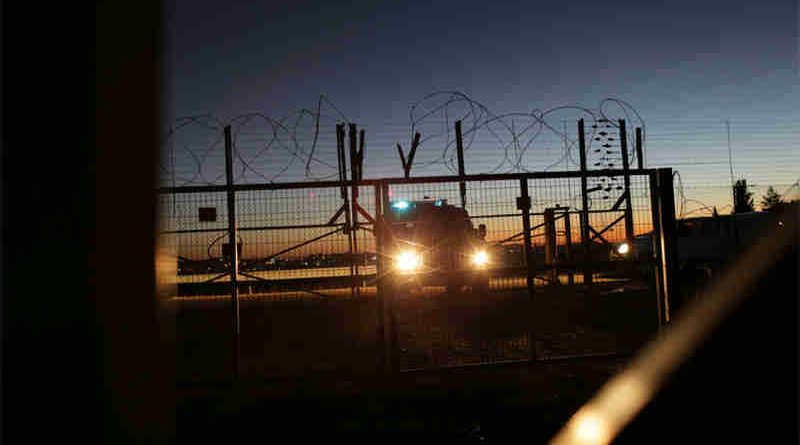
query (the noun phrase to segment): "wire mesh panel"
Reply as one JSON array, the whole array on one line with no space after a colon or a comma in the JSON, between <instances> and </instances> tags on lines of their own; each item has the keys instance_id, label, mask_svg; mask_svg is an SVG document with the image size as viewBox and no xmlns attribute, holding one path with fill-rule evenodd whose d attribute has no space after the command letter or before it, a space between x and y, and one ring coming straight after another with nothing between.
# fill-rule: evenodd
<instances>
[{"instance_id":1,"label":"wire mesh panel","mask_svg":"<svg viewBox=\"0 0 800 445\"><path fill-rule=\"evenodd\" d=\"M641 174L630 178L630 212L625 194L612 187L608 194L588 199L589 245L584 245L582 234L584 208L580 176L527 177L528 194L531 198L530 215L531 265L526 258L522 211L518 207L518 199L522 194L520 178L464 181L465 197L463 202L472 228L484 227L486 248L490 251L489 286L485 289L469 285L469 279L464 275L464 287L405 278L394 269L391 289L396 320L397 360L399 368L433 367L523 359L628 351L638 346L652 331L656 315L652 265L647 254L638 257L613 255L619 244L640 237L649 243L652 232L649 177ZM427 183L420 179L412 181L387 182L388 212L407 212L427 201L462 207L461 185L457 179ZM398 263L401 247L391 243L387 252L389 260ZM534 276L531 301L527 282L528 272ZM585 272L593 277L591 286L584 280ZM404 231L402 225L394 224L395 231ZM623 183L622 179L613 178L606 181ZM453 234L440 233L441 238Z\"/></svg>"},{"instance_id":2,"label":"wire mesh panel","mask_svg":"<svg viewBox=\"0 0 800 445\"><path fill-rule=\"evenodd\" d=\"M385 248L392 269L388 276L391 284L398 350L398 366L402 369L521 359L529 357L529 336L521 317L510 316L526 312L528 303L525 291L524 258L522 254L522 218L515 205L521 186L518 179L507 180L466 182L463 208L460 182L390 184L385 188L390 207L383 212L399 214L388 219L401 221L392 224L395 239L412 238L424 244L425 255L437 263L426 262L419 274L412 277L400 271L404 246L396 242ZM447 260L440 250L453 249L455 256L465 256L467 260L454 266L446 264ZM403 212L416 213L409 219L401 217ZM450 211L450 207L466 209L466 213ZM485 261L478 260L485 251ZM465 219L462 224L456 218Z\"/></svg>"},{"instance_id":3,"label":"wire mesh panel","mask_svg":"<svg viewBox=\"0 0 800 445\"><path fill-rule=\"evenodd\" d=\"M553 357L633 351L654 331L657 311L653 268L650 249L653 228L649 176L639 174L630 177L630 211L628 212L623 176L593 177L587 179L588 228L584 231L582 218L583 208L580 178L564 178L530 179L529 192L532 197L532 231L537 288L533 320L538 357ZM622 255L620 247L623 243L633 245ZM585 279L587 272L591 277L591 285L587 287ZM586 234L591 242L584 243ZM642 250L634 255L633 248ZM548 234L548 219L552 228Z\"/></svg>"},{"instance_id":4,"label":"wire mesh panel","mask_svg":"<svg viewBox=\"0 0 800 445\"><path fill-rule=\"evenodd\" d=\"M367 290L372 293L376 292L377 252L376 247L374 219L376 215L375 208L375 190L373 186L362 186L358 188L358 197L352 198L353 206L353 228L355 258L354 263L354 274L358 277L357 284L361 287L362 291Z\"/></svg>"},{"instance_id":5,"label":"wire mesh panel","mask_svg":"<svg viewBox=\"0 0 800 445\"><path fill-rule=\"evenodd\" d=\"M525 287L524 275L521 275L524 265L524 257L522 249L522 224L521 213L516 207L516 198L519 194L520 186L519 179L508 181L480 181L470 182L465 185L467 192L466 202L472 223L477 227L485 224L486 230L486 242L491 247L489 268L491 272L489 288L493 290L507 290Z\"/></svg>"},{"instance_id":6,"label":"wire mesh panel","mask_svg":"<svg viewBox=\"0 0 800 445\"><path fill-rule=\"evenodd\" d=\"M258 375L296 374L311 371L375 369L386 350L399 369L434 367L625 351L638 347L656 327L656 305L652 247L654 242L650 176L642 172L629 177L629 194L612 184L626 183L619 173L605 178L590 173L585 197L579 174L516 174L365 181L359 185L328 183L267 184L242 187L235 192L237 246L229 244L226 192L204 188L161 193L160 247L174 255L178 336L182 349L181 374L192 379L199 371L225 373L224 359L233 349L231 337L221 334L231 329L230 250L238 248L242 372ZM376 236L377 222L386 221L389 236L380 243ZM419 263L408 261L406 249L421 251ZM621 244L629 244L630 253L622 254ZM383 276L378 276L378 262L383 263ZM525 210L525 196L530 196L530 207Z\"/></svg>"},{"instance_id":7,"label":"wire mesh panel","mask_svg":"<svg viewBox=\"0 0 800 445\"><path fill-rule=\"evenodd\" d=\"M353 243L347 229L350 207L345 207L340 187L314 188L302 188L242 190L236 192L237 248L239 252L239 280L245 293L275 290L319 289L349 286L351 274L357 273L368 278L375 275L374 240L371 221L360 215ZM226 196L224 192L161 193L161 243L174 253L178 271L173 279L178 285L178 295L225 295L229 293L229 279L227 257L230 250ZM363 187L364 199L360 204L366 214L374 213L374 193L370 187Z\"/></svg>"},{"instance_id":8,"label":"wire mesh panel","mask_svg":"<svg viewBox=\"0 0 800 445\"><path fill-rule=\"evenodd\" d=\"M186 294L191 291L193 284L206 282L227 271L227 267L218 252L223 240L227 235L227 213L226 196L224 192L204 192L200 193L159 194L160 223L159 244L169 252L177 266L175 275L164 278L171 284L177 284L174 288L179 294Z\"/></svg>"},{"instance_id":9,"label":"wire mesh panel","mask_svg":"<svg viewBox=\"0 0 800 445\"><path fill-rule=\"evenodd\" d=\"M279 375L334 371L374 371L380 358L379 351L375 289L370 280L375 274L375 244L370 223L363 214L358 217L359 226L351 234L347 230L347 221L353 222L353 205L346 207L339 187L237 191L237 208L240 233L244 244L240 269L243 278L242 341L242 373L257 375ZM370 187L362 187L363 202L359 201L365 213L374 212L374 195ZM355 299L350 287L354 285L364 287ZM364 280L353 280L356 274Z\"/></svg>"},{"instance_id":10,"label":"wire mesh panel","mask_svg":"<svg viewBox=\"0 0 800 445\"><path fill-rule=\"evenodd\" d=\"M335 285L337 277L349 278L351 263L349 237L345 232L345 211L339 189L334 188L237 191L237 217L239 233L243 244L240 271L244 280L276 285L263 290L289 289L294 290L310 285L315 286ZM345 281L339 280L339 287Z\"/></svg>"},{"instance_id":11,"label":"wire mesh panel","mask_svg":"<svg viewBox=\"0 0 800 445\"><path fill-rule=\"evenodd\" d=\"M232 327L230 313L230 285L220 289L215 300L193 301L188 295L201 294L200 289L213 279L227 273L228 267L219 254L222 242L227 242L227 230L228 216L225 192L199 191L194 193L160 193L158 197L160 214L158 244L166 253L160 263L170 263L168 268L161 264L159 281L168 283L167 289L173 294L164 296L175 317L176 371L180 379L225 379L230 375L232 343ZM200 307L214 305L221 309L209 311Z\"/></svg>"},{"instance_id":12,"label":"wire mesh panel","mask_svg":"<svg viewBox=\"0 0 800 445\"><path fill-rule=\"evenodd\" d=\"M256 187L235 192L237 243L239 251L239 288L241 339L241 374L269 376L338 370L374 370L380 360L374 279L375 271L375 244L371 219L375 208L373 187L362 187L363 202L353 240L346 229L354 208L345 206L341 187L292 187ZM162 194L161 238L179 265L176 280L181 287L172 304L176 306L176 328L179 347L179 376L183 379L205 379L224 378L229 375L233 348L231 311L227 201L225 192L188 191ZM352 285L363 285L359 298L353 298ZM353 280L353 273L360 274L361 280Z\"/></svg>"}]
</instances>

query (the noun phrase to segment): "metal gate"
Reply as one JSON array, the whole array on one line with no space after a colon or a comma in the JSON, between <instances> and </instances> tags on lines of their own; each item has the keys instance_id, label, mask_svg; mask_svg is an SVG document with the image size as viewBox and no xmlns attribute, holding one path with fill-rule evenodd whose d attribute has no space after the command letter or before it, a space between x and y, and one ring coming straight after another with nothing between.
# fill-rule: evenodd
<instances>
[{"instance_id":1,"label":"metal gate","mask_svg":"<svg viewBox=\"0 0 800 445\"><path fill-rule=\"evenodd\" d=\"M384 264L379 264L380 275L389 283L381 291L388 331L385 335L386 354L390 369L409 369L537 359L552 359L591 354L613 354L633 351L666 320L663 249L660 230L664 216L660 210L665 199L671 201L671 171L641 170L567 172L390 179L379 181L382 200L381 212L383 236L377 237ZM390 251L397 246L389 241L396 226L386 216L395 202L418 202L427 200L463 205L473 226L486 225L486 243L492 247L488 292L457 292L442 286L406 286L396 278L390 262L400 253ZM669 179L667 197L657 185Z\"/></svg>"},{"instance_id":2,"label":"metal gate","mask_svg":"<svg viewBox=\"0 0 800 445\"><path fill-rule=\"evenodd\" d=\"M669 296L672 291L674 208L671 169L622 169L588 170L577 171L375 179L363 179L357 163L351 164L351 178L342 173L338 181L236 185L212 186L160 188L161 213L160 246L174 256L173 297L181 379L204 379L246 375L269 376L329 371L364 372L552 359L631 352L669 319ZM398 227L389 216L393 202L446 202L466 211L471 227L485 226L485 243L491 247L486 287L457 289L435 284L403 287L394 264L398 254L391 240ZM344 163L344 126L337 127L341 168ZM354 131L351 127L351 160L359 158Z\"/></svg>"}]
</instances>

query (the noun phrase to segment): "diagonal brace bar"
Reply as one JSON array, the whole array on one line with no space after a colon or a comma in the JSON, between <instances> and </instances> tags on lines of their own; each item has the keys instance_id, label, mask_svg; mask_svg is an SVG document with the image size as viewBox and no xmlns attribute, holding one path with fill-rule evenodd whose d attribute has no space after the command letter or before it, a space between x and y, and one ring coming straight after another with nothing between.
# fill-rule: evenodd
<instances>
[{"instance_id":1,"label":"diagonal brace bar","mask_svg":"<svg viewBox=\"0 0 800 445\"><path fill-rule=\"evenodd\" d=\"M589 226L589 231L595 235L590 239L594 240L595 239L599 239L605 243L606 244L610 244L610 242L603 237L601 233L596 231L593 227Z\"/></svg>"},{"instance_id":2,"label":"diagonal brace bar","mask_svg":"<svg viewBox=\"0 0 800 445\"><path fill-rule=\"evenodd\" d=\"M342 205L339 209L331 218L326 225L330 225L334 224L345 211L346 209L346 205Z\"/></svg>"},{"instance_id":3,"label":"diagonal brace bar","mask_svg":"<svg viewBox=\"0 0 800 445\"><path fill-rule=\"evenodd\" d=\"M263 259L262 261L268 261L279 256L283 254L307 245L320 240L343 230L342 226L334 230L314 238L309 240L304 241L298 244L271 255Z\"/></svg>"},{"instance_id":4,"label":"diagonal brace bar","mask_svg":"<svg viewBox=\"0 0 800 445\"><path fill-rule=\"evenodd\" d=\"M374 224L375 222L374 218L365 211L358 203L354 203L354 205L359 214L360 214L371 223Z\"/></svg>"}]
</instances>

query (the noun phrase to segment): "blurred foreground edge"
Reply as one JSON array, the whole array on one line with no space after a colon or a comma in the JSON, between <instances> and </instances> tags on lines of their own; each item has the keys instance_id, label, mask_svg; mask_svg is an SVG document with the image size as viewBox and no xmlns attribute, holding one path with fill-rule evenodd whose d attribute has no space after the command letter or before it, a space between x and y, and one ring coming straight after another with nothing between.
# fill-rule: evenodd
<instances>
[{"instance_id":1,"label":"blurred foreground edge","mask_svg":"<svg viewBox=\"0 0 800 445\"><path fill-rule=\"evenodd\" d=\"M585 404L577 411L550 443L556 445L571 444L642 443L700 443L732 440L798 442L797 380L798 244L800 205L792 204L773 214L762 235L737 258L733 260L719 278L709 284L680 311L667 329L643 348L624 370L610 380Z\"/></svg>"}]
</instances>

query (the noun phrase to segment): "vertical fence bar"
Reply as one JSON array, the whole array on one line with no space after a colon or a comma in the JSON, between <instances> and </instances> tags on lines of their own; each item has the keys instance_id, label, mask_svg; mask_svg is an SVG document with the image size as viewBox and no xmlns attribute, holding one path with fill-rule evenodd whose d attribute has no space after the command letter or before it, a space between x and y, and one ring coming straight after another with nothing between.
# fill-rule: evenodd
<instances>
[{"instance_id":1,"label":"vertical fence bar","mask_svg":"<svg viewBox=\"0 0 800 445\"><path fill-rule=\"evenodd\" d=\"M359 183L363 178L363 167L365 152L365 132L363 128L359 132L359 139L358 162L358 171L357 175ZM365 270L367 266L367 256L364 254L367 252L362 252L360 257ZM363 288L364 284L364 280L360 278L359 283ZM358 191L359 189L357 184L355 188L356 192L357 198L359 193ZM354 213L356 214L359 212L355 211ZM358 220L356 219L356 225Z\"/></svg>"},{"instance_id":2,"label":"vertical fence bar","mask_svg":"<svg viewBox=\"0 0 800 445\"><path fill-rule=\"evenodd\" d=\"M517 200L517 208L522 211L522 218L524 238L524 252L526 267L526 282L529 300L530 314L530 320L534 320L535 311L534 304L535 284L534 279L535 275L534 260L532 249L530 217L531 200L529 194L527 177L520 178L520 196ZM529 332L529 357L532 362L537 359L534 337L534 327L531 321Z\"/></svg>"},{"instance_id":3,"label":"vertical fence bar","mask_svg":"<svg viewBox=\"0 0 800 445\"><path fill-rule=\"evenodd\" d=\"M555 218L555 210L552 208L546 208L544 212L545 245L545 264L550 267L549 273L552 283L555 284L558 278L556 264L556 256L557 242Z\"/></svg>"},{"instance_id":4,"label":"vertical fence bar","mask_svg":"<svg viewBox=\"0 0 800 445\"><path fill-rule=\"evenodd\" d=\"M359 297L360 291L359 283L357 280L359 276L359 265L356 257L358 254L357 229L358 214L356 207L358 200L358 190L357 181L358 177L357 140L356 124L351 123L349 126L349 146L352 184L351 189L352 201L347 211L351 216L352 227L348 234L350 242L351 283L351 292L356 298Z\"/></svg>"},{"instance_id":5,"label":"vertical fence bar","mask_svg":"<svg viewBox=\"0 0 800 445\"><path fill-rule=\"evenodd\" d=\"M391 365L387 339L385 298L386 292L386 282L385 249L384 244L385 240L384 231L384 226L385 222L382 208L384 191L382 182L374 185L375 210L374 213L374 231L376 255L376 294L378 325L378 343L380 346L379 356L380 368L384 371L388 371Z\"/></svg>"},{"instance_id":6,"label":"vertical fence bar","mask_svg":"<svg viewBox=\"0 0 800 445\"><path fill-rule=\"evenodd\" d=\"M397 294L397 290L392 279L392 283L389 287L388 296L384 300L388 305L387 309L388 313L388 322L390 369L394 371L399 369L398 356L398 329L395 303ZM390 224L384 224L384 249L389 246L393 236ZM389 186L385 185L383 191L383 202L382 209L384 209L384 221L386 221L385 214L385 209L389 207ZM389 269L393 266L384 267L391 276Z\"/></svg>"},{"instance_id":7,"label":"vertical fence bar","mask_svg":"<svg viewBox=\"0 0 800 445\"><path fill-rule=\"evenodd\" d=\"M458 166L458 174L461 179L465 176L465 168L464 164L463 147L461 120L455 121L456 143ZM460 195L462 208L466 208L466 184L462 179L459 183Z\"/></svg>"},{"instance_id":8,"label":"vertical fence bar","mask_svg":"<svg viewBox=\"0 0 800 445\"><path fill-rule=\"evenodd\" d=\"M589 212L588 203L587 180L586 151L584 129L584 119L579 119L578 124L579 152L580 158L581 180L581 188L582 210L580 216L580 223L581 239L584 253L583 258L584 262L589 262L591 259L591 241L589 233ZM588 266L584 266L584 284L588 285L592 284L592 271Z\"/></svg>"},{"instance_id":9,"label":"vertical fence bar","mask_svg":"<svg viewBox=\"0 0 800 445\"><path fill-rule=\"evenodd\" d=\"M531 200L529 195L527 178L524 177L520 179L521 196L518 200L517 204L517 208L522 211L522 218L524 237L524 253L527 270L526 277L527 288L530 299L533 299L534 291L534 275L535 277L534 261L532 249L532 241L530 219L530 214Z\"/></svg>"},{"instance_id":10,"label":"vertical fence bar","mask_svg":"<svg viewBox=\"0 0 800 445\"><path fill-rule=\"evenodd\" d=\"M376 196L376 214L379 215L381 229L379 238L381 253L378 257L383 259L380 269L381 284L382 284L380 292L382 301L380 305L383 319L383 333L382 342L384 346L385 370L393 371L398 369L397 357L398 341L397 322L394 303L396 288L391 277L391 266L385 263L390 257L387 251L391 245L391 227L385 216L385 211L389 206L389 185L381 181Z\"/></svg>"},{"instance_id":11,"label":"vertical fence bar","mask_svg":"<svg viewBox=\"0 0 800 445\"><path fill-rule=\"evenodd\" d=\"M345 224L343 232L348 236L348 251L350 259L349 264L351 284L351 296L355 296L354 282L353 278L355 274L354 264L352 260L353 256L353 239L351 223L351 215L347 188L346 184L347 178L347 157L345 153L344 143L345 133L344 124L337 124L337 148L339 172L340 192L344 210Z\"/></svg>"},{"instance_id":12,"label":"vertical fence bar","mask_svg":"<svg viewBox=\"0 0 800 445\"><path fill-rule=\"evenodd\" d=\"M625 121L621 119L619 121L619 127L620 147L621 151L624 175L623 174L625 199L626 206L624 216L625 214L625 234L627 243L631 245L634 236L633 221L633 215L631 201L629 163L627 144L627 137Z\"/></svg>"},{"instance_id":13,"label":"vertical fence bar","mask_svg":"<svg viewBox=\"0 0 800 445\"><path fill-rule=\"evenodd\" d=\"M233 320L233 334L234 346L233 350L234 374L234 381L238 380L240 373L240 318L238 288L238 267L239 257L238 252L235 195L233 180L232 152L231 133L231 127L228 125L224 127L225 149L225 163L227 195L228 227L229 245L231 246L230 261L230 276Z\"/></svg>"},{"instance_id":14,"label":"vertical fence bar","mask_svg":"<svg viewBox=\"0 0 800 445\"><path fill-rule=\"evenodd\" d=\"M663 327L664 311L663 303L665 290L662 263L661 226L660 228L661 215L660 217L659 194L658 177L657 172L653 172L648 175L650 190L652 229L653 236L651 242L652 255L655 266L653 267L655 286L657 318L659 332Z\"/></svg>"},{"instance_id":15,"label":"vertical fence bar","mask_svg":"<svg viewBox=\"0 0 800 445\"><path fill-rule=\"evenodd\" d=\"M675 237L676 229L676 224L674 203L673 174L671 168L659 168L657 172L658 180L658 188L660 239L662 255L663 282L664 288L662 307L662 323L669 323L671 319L671 305L678 296L676 271L677 261L676 241Z\"/></svg>"},{"instance_id":16,"label":"vertical fence bar","mask_svg":"<svg viewBox=\"0 0 800 445\"><path fill-rule=\"evenodd\" d=\"M642 145L642 129L638 126L635 131L636 131L636 135L635 146L637 158L637 165L640 170L644 168L643 152Z\"/></svg>"},{"instance_id":17,"label":"vertical fence bar","mask_svg":"<svg viewBox=\"0 0 800 445\"><path fill-rule=\"evenodd\" d=\"M564 213L565 246L565 258L566 262L571 264L573 259L572 252L572 237L571 228L570 213L567 209ZM573 269L570 267L567 272L568 276L568 285L574 285L574 276Z\"/></svg>"}]
</instances>

